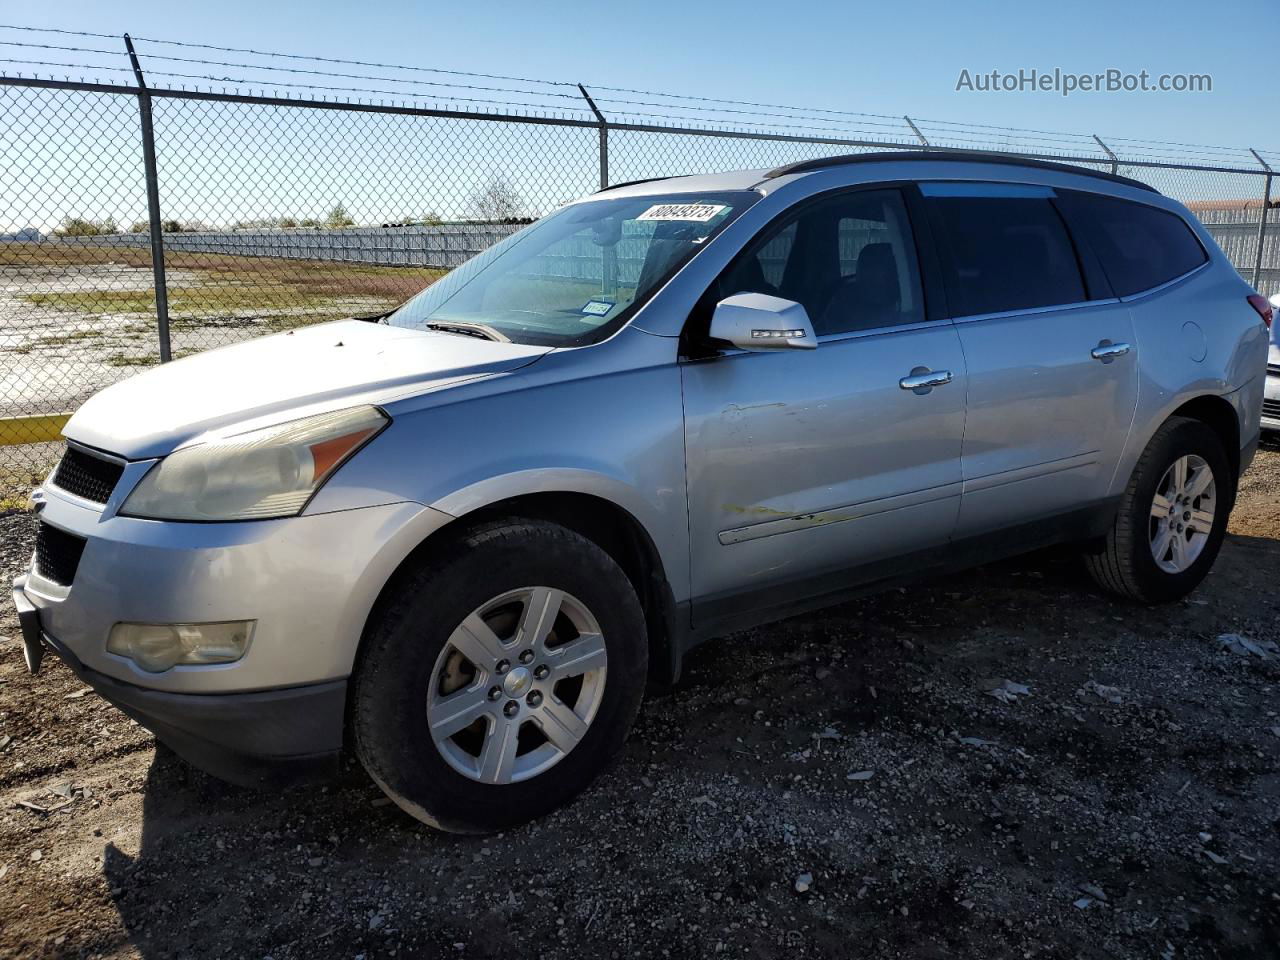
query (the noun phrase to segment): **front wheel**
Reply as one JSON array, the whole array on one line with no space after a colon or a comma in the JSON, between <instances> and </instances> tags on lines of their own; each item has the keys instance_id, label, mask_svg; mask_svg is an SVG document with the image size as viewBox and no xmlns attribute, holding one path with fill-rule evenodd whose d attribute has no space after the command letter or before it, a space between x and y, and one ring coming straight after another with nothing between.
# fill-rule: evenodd
<instances>
[{"instance_id":1,"label":"front wheel","mask_svg":"<svg viewBox=\"0 0 1280 960\"><path fill-rule=\"evenodd\" d=\"M620 750L640 704L647 664L647 638L641 609L628 577L605 551L580 535L548 522L514 520L485 525L468 532L434 561L404 572L390 588L391 597L372 621L354 679L353 729L356 752L370 775L399 806L430 825L457 832L488 832L539 817L579 793Z\"/></svg>"},{"instance_id":2,"label":"front wheel","mask_svg":"<svg viewBox=\"0 0 1280 960\"><path fill-rule=\"evenodd\" d=\"M1162 425L1153 437L1136 466L1110 531L1096 549L1085 554L1087 567L1098 584L1112 593L1145 603L1169 602L1187 595L1204 579L1216 558L1224 538L1235 479L1218 435L1202 422L1175 416Z\"/></svg>"}]
</instances>

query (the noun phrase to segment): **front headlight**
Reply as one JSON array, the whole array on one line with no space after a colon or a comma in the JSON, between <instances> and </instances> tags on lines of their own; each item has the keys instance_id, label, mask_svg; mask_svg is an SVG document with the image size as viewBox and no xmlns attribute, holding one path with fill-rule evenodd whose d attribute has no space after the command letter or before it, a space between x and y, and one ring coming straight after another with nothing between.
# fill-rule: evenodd
<instances>
[{"instance_id":1,"label":"front headlight","mask_svg":"<svg viewBox=\"0 0 1280 960\"><path fill-rule=\"evenodd\" d=\"M324 481L348 458L389 423L387 416L373 406L361 406L218 439L173 452L154 466L129 496L120 511L125 516L171 520L226 521L272 518L297 515Z\"/></svg>"}]
</instances>

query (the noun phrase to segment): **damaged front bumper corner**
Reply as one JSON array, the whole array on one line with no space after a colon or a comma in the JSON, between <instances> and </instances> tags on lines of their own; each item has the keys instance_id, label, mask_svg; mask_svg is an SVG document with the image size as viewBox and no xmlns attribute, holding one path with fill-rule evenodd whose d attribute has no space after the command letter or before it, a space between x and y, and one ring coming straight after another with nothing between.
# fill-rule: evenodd
<instances>
[{"instance_id":1,"label":"damaged front bumper corner","mask_svg":"<svg viewBox=\"0 0 1280 960\"><path fill-rule=\"evenodd\" d=\"M35 674L39 673L45 650L45 646L40 628L38 610L25 594L26 576L15 578L13 585L13 600L19 620L23 639L23 654L26 665L30 673Z\"/></svg>"},{"instance_id":2,"label":"damaged front bumper corner","mask_svg":"<svg viewBox=\"0 0 1280 960\"><path fill-rule=\"evenodd\" d=\"M13 583L13 598L22 628L25 660L31 673L38 673L44 654L51 649L83 683L154 734L187 761L224 780L247 786L280 786L324 777L335 772L343 743L343 724L347 686L345 679L251 692L198 694L149 689L105 675L85 665L73 651L42 628L39 610L25 594L26 578L21 576Z\"/></svg>"}]
</instances>

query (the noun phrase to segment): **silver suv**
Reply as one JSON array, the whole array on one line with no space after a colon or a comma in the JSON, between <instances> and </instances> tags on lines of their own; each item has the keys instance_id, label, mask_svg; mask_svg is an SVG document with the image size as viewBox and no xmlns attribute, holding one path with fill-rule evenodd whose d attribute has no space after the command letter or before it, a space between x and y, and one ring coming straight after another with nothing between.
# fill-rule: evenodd
<instances>
[{"instance_id":1,"label":"silver suv","mask_svg":"<svg viewBox=\"0 0 1280 960\"><path fill-rule=\"evenodd\" d=\"M823 159L773 169L622 184L567 205L477 257L387 315L304 328L184 359L114 386L89 400L66 426L67 452L42 489L34 565L13 589L32 670L50 647L87 683L193 762L227 779L259 783L325 768L348 743L376 782L409 814L449 831L491 831L543 814L575 795L620 751L648 681L675 682L685 653L698 641L901 582L1057 542L1074 541L1102 587L1143 604L1178 599L1199 584L1218 553L1238 482L1258 443L1271 314L1184 207L1139 183L1074 167L985 156L895 153Z\"/></svg>"}]
</instances>

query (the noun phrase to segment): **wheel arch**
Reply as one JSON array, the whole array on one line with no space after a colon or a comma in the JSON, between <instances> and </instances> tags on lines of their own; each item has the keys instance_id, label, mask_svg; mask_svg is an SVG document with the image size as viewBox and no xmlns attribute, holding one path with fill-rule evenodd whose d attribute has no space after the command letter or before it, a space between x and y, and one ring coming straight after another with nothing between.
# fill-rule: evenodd
<instances>
[{"instance_id":1,"label":"wheel arch","mask_svg":"<svg viewBox=\"0 0 1280 960\"><path fill-rule=\"evenodd\" d=\"M1180 417L1196 420L1204 423L1220 437L1233 474L1230 492L1230 504L1234 504L1236 487L1239 479L1241 460L1240 429L1239 417L1235 407L1223 396L1215 394L1202 394L1184 402L1170 413L1169 418Z\"/></svg>"},{"instance_id":2,"label":"wheel arch","mask_svg":"<svg viewBox=\"0 0 1280 960\"><path fill-rule=\"evenodd\" d=\"M617 562L633 585L645 616L650 652L650 680L665 684L674 683L679 674L681 645L676 603L663 558L652 534L631 511L614 501L598 494L568 490L547 490L513 495L482 503L472 502L472 509L453 515L453 519L427 536L405 556L385 582L369 612L352 667L359 663L367 631L394 591L404 571L429 559L432 555L478 525L502 519L530 519L556 523L594 542Z\"/></svg>"},{"instance_id":3,"label":"wheel arch","mask_svg":"<svg viewBox=\"0 0 1280 960\"><path fill-rule=\"evenodd\" d=\"M1241 435L1241 413L1232 400L1232 394L1225 394L1201 387L1201 392L1172 398L1160 409L1153 412L1148 419L1141 415L1131 431L1124 454L1116 467L1111 486L1111 494L1118 497L1123 493L1142 455L1160 428L1172 418L1180 417L1199 421L1209 427L1220 439L1233 474L1233 481L1230 486L1229 509L1234 506L1236 488L1242 464Z\"/></svg>"}]
</instances>

